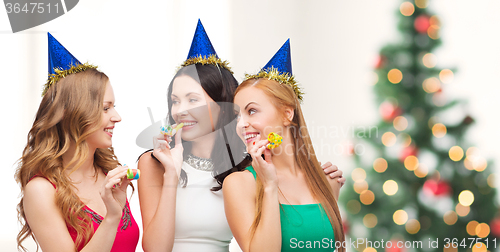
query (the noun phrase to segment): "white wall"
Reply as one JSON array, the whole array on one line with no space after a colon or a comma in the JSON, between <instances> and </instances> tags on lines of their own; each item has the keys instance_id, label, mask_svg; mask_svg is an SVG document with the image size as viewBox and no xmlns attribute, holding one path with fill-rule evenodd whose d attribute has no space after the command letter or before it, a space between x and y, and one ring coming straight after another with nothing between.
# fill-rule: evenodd
<instances>
[{"instance_id":1,"label":"white wall","mask_svg":"<svg viewBox=\"0 0 500 252\"><path fill-rule=\"evenodd\" d=\"M151 107L156 119L166 112L166 90L176 68L186 58L198 17L202 21L219 56L230 61L238 80L242 80L244 72L253 73L263 66L287 38L291 38L293 68L297 79L306 90L303 108L311 130L326 125L349 131L355 126L375 124L378 117L371 86L373 65L379 50L384 44L398 40L395 14L400 2L395 0L315 1L228 1L143 1L127 4L123 1L99 0L82 1L70 12L50 22L23 32L12 34L6 13L0 10L0 70L3 90L0 105L2 118L1 135L2 143L0 165L4 179L0 185L2 205L1 210L0 247L2 251L15 251L15 240L18 230L15 207L18 202L19 188L13 179L14 163L20 156L40 100L40 91L47 74L46 31L50 32L81 61L97 64L111 79L117 100L117 108L123 120L115 129L114 146L120 161L131 165L142 151L135 143L135 136L150 123L146 107ZM453 97L461 97L470 100L466 108L476 121L468 137L489 157L500 163L500 149L497 145L500 138L498 110L500 101L496 96L500 93L499 77L500 69L500 15L500 2L492 0L474 2L462 0L438 0L429 6L440 15L443 25L443 47L436 52L439 67L457 67L459 71L447 92ZM335 146L339 149L328 152L326 147L316 150L321 160L330 160L348 172L354 167L350 157L338 152L349 142L350 136L328 137L313 135L313 140L317 145ZM140 212L136 192L131 201L134 216L140 222Z\"/></svg>"}]
</instances>

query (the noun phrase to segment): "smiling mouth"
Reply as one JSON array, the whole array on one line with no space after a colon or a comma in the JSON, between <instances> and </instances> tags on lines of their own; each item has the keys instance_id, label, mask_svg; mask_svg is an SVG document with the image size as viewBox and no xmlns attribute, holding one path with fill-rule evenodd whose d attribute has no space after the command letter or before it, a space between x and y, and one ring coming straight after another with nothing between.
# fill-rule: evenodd
<instances>
[{"instance_id":1,"label":"smiling mouth","mask_svg":"<svg viewBox=\"0 0 500 252\"><path fill-rule=\"evenodd\" d=\"M246 134L244 137L246 143L248 143L254 140L254 139L261 134L257 133L253 133L251 134Z\"/></svg>"},{"instance_id":2,"label":"smiling mouth","mask_svg":"<svg viewBox=\"0 0 500 252\"><path fill-rule=\"evenodd\" d=\"M183 122L182 121L183 125L182 129L184 130L188 130L194 127L197 123L198 122L194 122L190 121L192 122Z\"/></svg>"},{"instance_id":3,"label":"smiling mouth","mask_svg":"<svg viewBox=\"0 0 500 252\"><path fill-rule=\"evenodd\" d=\"M113 135L113 129L109 128L107 128L103 130L111 136Z\"/></svg>"}]
</instances>

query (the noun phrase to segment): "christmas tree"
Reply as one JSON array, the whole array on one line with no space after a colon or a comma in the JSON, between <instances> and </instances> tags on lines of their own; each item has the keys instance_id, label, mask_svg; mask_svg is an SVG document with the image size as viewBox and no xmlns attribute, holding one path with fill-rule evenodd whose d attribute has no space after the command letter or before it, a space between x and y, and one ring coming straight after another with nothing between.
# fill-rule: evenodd
<instances>
[{"instance_id":1,"label":"christmas tree","mask_svg":"<svg viewBox=\"0 0 500 252\"><path fill-rule=\"evenodd\" d=\"M439 69L436 65L436 56L432 53L440 43L440 19L430 11L426 0L404 1L397 12L399 19L398 27L402 38L400 42L386 46L381 50L375 71L379 79L374 87L381 118L377 126L356 133L359 141L371 150L363 154L353 153L358 168L354 169L341 194L341 199L346 210L346 229L357 250L366 252L385 251L497 251L500 246L500 230L492 170L493 163L487 161L480 151L465 139L465 132L474 121L472 117L463 112L463 100L450 100L445 91L452 88L454 69ZM351 242L347 249L353 251Z\"/></svg>"}]
</instances>

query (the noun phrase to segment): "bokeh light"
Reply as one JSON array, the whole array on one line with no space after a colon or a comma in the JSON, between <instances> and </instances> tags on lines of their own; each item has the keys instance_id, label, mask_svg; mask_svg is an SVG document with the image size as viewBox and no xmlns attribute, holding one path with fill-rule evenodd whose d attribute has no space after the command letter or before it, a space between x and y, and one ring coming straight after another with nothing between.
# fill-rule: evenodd
<instances>
[{"instance_id":1,"label":"bokeh light","mask_svg":"<svg viewBox=\"0 0 500 252\"><path fill-rule=\"evenodd\" d=\"M479 223L478 222L473 220L474 221L470 221L467 225L466 227L467 233L471 236L475 236L476 234L476 228Z\"/></svg>"},{"instance_id":2,"label":"bokeh light","mask_svg":"<svg viewBox=\"0 0 500 252\"><path fill-rule=\"evenodd\" d=\"M485 223L481 223L477 225L475 229L476 235L481 238L484 238L488 236L490 232L490 228L488 224Z\"/></svg>"},{"instance_id":3,"label":"bokeh light","mask_svg":"<svg viewBox=\"0 0 500 252\"><path fill-rule=\"evenodd\" d=\"M451 160L455 161L459 161L463 158L464 154L464 152L462 148L458 146L454 146L450 148L449 152L449 156Z\"/></svg>"},{"instance_id":4,"label":"bokeh light","mask_svg":"<svg viewBox=\"0 0 500 252\"><path fill-rule=\"evenodd\" d=\"M415 9L414 5L412 3L408 2L403 2L400 6L400 11L402 15L406 16L410 16L414 13Z\"/></svg>"},{"instance_id":5,"label":"bokeh light","mask_svg":"<svg viewBox=\"0 0 500 252\"><path fill-rule=\"evenodd\" d=\"M368 247L364 249L363 252L377 252L377 250L376 249L371 247Z\"/></svg>"},{"instance_id":6,"label":"bokeh light","mask_svg":"<svg viewBox=\"0 0 500 252\"><path fill-rule=\"evenodd\" d=\"M394 133L390 132L387 132L382 135L382 142L385 146L389 147L395 144L397 140L396 135Z\"/></svg>"},{"instance_id":7,"label":"bokeh light","mask_svg":"<svg viewBox=\"0 0 500 252\"><path fill-rule=\"evenodd\" d=\"M418 165L417 169L414 170L414 174L419 178L423 178L427 176L429 171L428 167L426 165L422 164L418 164Z\"/></svg>"},{"instance_id":8,"label":"bokeh light","mask_svg":"<svg viewBox=\"0 0 500 252\"><path fill-rule=\"evenodd\" d=\"M361 181L356 181L353 186L355 192L359 194L361 194L363 191L368 190L369 187L367 182L363 180L359 180Z\"/></svg>"},{"instance_id":9,"label":"bokeh light","mask_svg":"<svg viewBox=\"0 0 500 252\"><path fill-rule=\"evenodd\" d=\"M427 53L423 56L422 61L423 65L427 67L428 68L432 68L436 66L437 62L437 58L434 54L430 53Z\"/></svg>"},{"instance_id":10,"label":"bokeh light","mask_svg":"<svg viewBox=\"0 0 500 252\"><path fill-rule=\"evenodd\" d=\"M471 191L467 190L463 190L459 195L458 197L459 203L463 205L464 206L470 206L474 201L474 195Z\"/></svg>"},{"instance_id":11,"label":"bokeh light","mask_svg":"<svg viewBox=\"0 0 500 252\"><path fill-rule=\"evenodd\" d=\"M352 214L358 214L361 209L361 205L359 201L355 200L350 200L346 205L347 210Z\"/></svg>"},{"instance_id":12,"label":"bokeh light","mask_svg":"<svg viewBox=\"0 0 500 252\"><path fill-rule=\"evenodd\" d=\"M407 157L406 157L404 161L404 164L405 168L411 171L413 171L418 168L419 162L417 156L411 155Z\"/></svg>"},{"instance_id":13,"label":"bokeh light","mask_svg":"<svg viewBox=\"0 0 500 252\"><path fill-rule=\"evenodd\" d=\"M494 174L490 174L487 179L487 183L491 188L495 188L496 187L495 184L495 176Z\"/></svg>"},{"instance_id":14,"label":"bokeh light","mask_svg":"<svg viewBox=\"0 0 500 252\"><path fill-rule=\"evenodd\" d=\"M361 181L365 180L366 178L366 173L364 169L360 168L355 168L351 173L351 178L352 178L354 182Z\"/></svg>"},{"instance_id":15,"label":"bokeh light","mask_svg":"<svg viewBox=\"0 0 500 252\"><path fill-rule=\"evenodd\" d=\"M422 9L427 7L428 5L428 0L415 0L415 4L417 7Z\"/></svg>"},{"instance_id":16,"label":"bokeh light","mask_svg":"<svg viewBox=\"0 0 500 252\"><path fill-rule=\"evenodd\" d=\"M391 83L396 84L400 83L403 77L403 75L401 71L397 69L391 69L388 73L387 78L388 76L388 79Z\"/></svg>"},{"instance_id":17,"label":"bokeh light","mask_svg":"<svg viewBox=\"0 0 500 252\"><path fill-rule=\"evenodd\" d=\"M403 210L397 210L393 215L393 221L398 225L403 225L407 222L408 218L408 214Z\"/></svg>"},{"instance_id":18,"label":"bokeh light","mask_svg":"<svg viewBox=\"0 0 500 252\"><path fill-rule=\"evenodd\" d=\"M373 167L376 172L380 173L385 172L388 167L388 165L387 161L383 158L377 158L373 163Z\"/></svg>"},{"instance_id":19,"label":"bokeh light","mask_svg":"<svg viewBox=\"0 0 500 252\"><path fill-rule=\"evenodd\" d=\"M433 135L438 138L441 138L445 136L447 132L447 129L445 125L441 123L436 123L432 128Z\"/></svg>"},{"instance_id":20,"label":"bokeh light","mask_svg":"<svg viewBox=\"0 0 500 252\"><path fill-rule=\"evenodd\" d=\"M393 122L394 128L399 131L404 131L408 126L408 120L403 116L399 116L395 118Z\"/></svg>"},{"instance_id":21,"label":"bokeh light","mask_svg":"<svg viewBox=\"0 0 500 252\"><path fill-rule=\"evenodd\" d=\"M411 219L410 221L409 219L405 226L406 231L411 234L415 234L419 232L421 226L419 221L414 219Z\"/></svg>"},{"instance_id":22,"label":"bokeh light","mask_svg":"<svg viewBox=\"0 0 500 252\"><path fill-rule=\"evenodd\" d=\"M443 217L444 222L448 225L453 225L457 222L458 218L457 213L453 211L449 211L445 213Z\"/></svg>"},{"instance_id":23,"label":"bokeh light","mask_svg":"<svg viewBox=\"0 0 500 252\"><path fill-rule=\"evenodd\" d=\"M390 196L391 196L397 193L398 189L398 183L393 180L387 180L383 185L383 189L384 193Z\"/></svg>"},{"instance_id":24,"label":"bokeh light","mask_svg":"<svg viewBox=\"0 0 500 252\"><path fill-rule=\"evenodd\" d=\"M373 192L369 190L366 190L360 194L360 200L364 205L368 205L372 204L375 198L375 196Z\"/></svg>"},{"instance_id":25,"label":"bokeh light","mask_svg":"<svg viewBox=\"0 0 500 252\"><path fill-rule=\"evenodd\" d=\"M454 78L454 74L451 70L447 69L443 69L439 74L439 79L440 79L442 83L448 84L452 83Z\"/></svg>"},{"instance_id":26,"label":"bokeh light","mask_svg":"<svg viewBox=\"0 0 500 252\"><path fill-rule=\"evenodd\" d=\"M439 91L440 87L441 89L441 84L439 80L437 78L433 77L426 79L422 84L422 86L425 92L429 93L433 93Z\"/></svg>"},{"instance_id":27,"label":"bokeh light","mask_svg":"<svg viewBox=\"0 0 500 252\"><path fill-rule=\"evenodd\" d=\"M472 252L486 252L488 251L486 245L484 243L480 242L479 242L475 244L474 244L472 248Z\"/></svg>"},{"instance_id":28,"label":"bokeh light","mask_svg":"<svg viewBox=\"0 0 500 252\"><path fill-rule=\"evenodd\" d=\"M370 214L366 214L363 219L363 224L368 228L372 228L376 226L378 222L376 215L369 213Z\"/></svg>"},{"instance_id":29,"label":"bokeh light","mask_svg":"<svg viewBox=\"0 0 500 252\"><path fill-rule=\"evenodd\" d=\"M455 210L456 210L457 215L462 216L460 217L464 217L468 215L470 211L470 207L469 206L465 206L459 203L456 206Z\"/></svg>"}]
</instances>

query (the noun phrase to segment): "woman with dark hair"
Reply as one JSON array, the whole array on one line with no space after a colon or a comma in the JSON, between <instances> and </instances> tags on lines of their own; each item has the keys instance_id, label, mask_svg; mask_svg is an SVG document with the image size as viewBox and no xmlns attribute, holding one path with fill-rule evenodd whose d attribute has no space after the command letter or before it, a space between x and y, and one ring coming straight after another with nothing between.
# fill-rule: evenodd
<instances>
[{"instance_id":1,"label":"woman with dark hair","mask_svg":"<svg viewBox=\"0 0 500 252\"><path fill-rule=\"evenodd\" d=\"M234 113L233 96L238 84L226 62L219 59L209 40L203 27L199 21L188 57L175 76L168 89L169 123L174 126L182 123L183 127L176 133L174 139L161 136L153 151L144 153L140 158L138 166L141 171L141 178L138 182L139 196L144 228L143 245L144 251L228 251L230 242L233 237L225 216L223 198L221 189L222 181L231 172L245 169L241 164L244 157L244 145L236 134L236 117ZM331 165L325 170L329 173L335 171ZM172 139L174 147L170 148L169 144Z\"/></svg>"},{"instance_id":2,"label":"woman with dark hair","mask_svg":"<svg viewBox=\"0 0 500 252\"><path fill-rule=\"evenodd\" d=\"M122 120L114 107L115 99L112 87L107 76L90 64L82 64L49 34L49 68L51 72L33 125L28 135L28 142L19 161L19 166L16 172L16 180L20 183L23 196L18 206L19 219L25 221L17 239L19 248L26 250L21 244L30 235L43 251L99 251L134 252L139 238L139 229L130 211L126 192L129 182L126 177L128 167L120 165L112 147L112 137L115 124Z\"/></svg>"}]
</instances>

